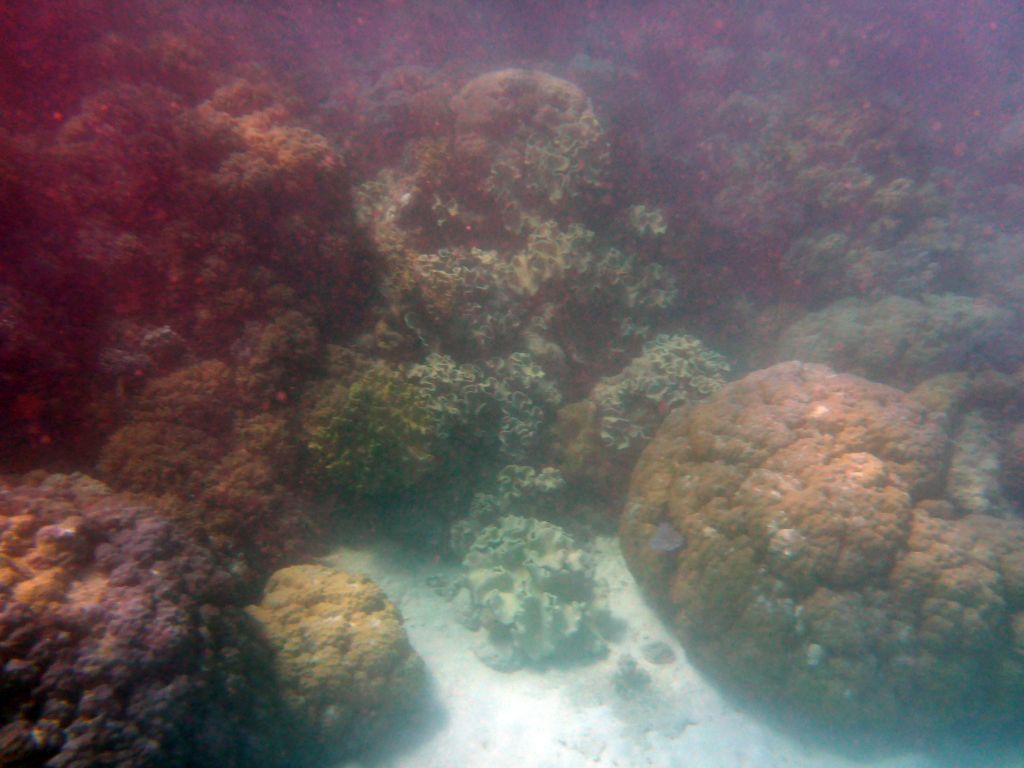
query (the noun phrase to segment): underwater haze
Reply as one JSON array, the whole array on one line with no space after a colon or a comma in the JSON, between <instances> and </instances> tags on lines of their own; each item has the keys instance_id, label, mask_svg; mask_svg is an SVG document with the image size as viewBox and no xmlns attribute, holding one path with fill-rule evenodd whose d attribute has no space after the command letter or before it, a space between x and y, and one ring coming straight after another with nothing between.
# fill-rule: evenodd
<instances>
[{"instance_id":1,"label":"underwater haze","mask_svg":"<svg viewBox=\"0 0 1024 768\"><path fill-rule=\"evenodd\" d=\"M1013 0L702 1L238 0L11 0L0 7L0 767L167 768L1024 768L1024 10Z\"/></svg>"}]
</instances>

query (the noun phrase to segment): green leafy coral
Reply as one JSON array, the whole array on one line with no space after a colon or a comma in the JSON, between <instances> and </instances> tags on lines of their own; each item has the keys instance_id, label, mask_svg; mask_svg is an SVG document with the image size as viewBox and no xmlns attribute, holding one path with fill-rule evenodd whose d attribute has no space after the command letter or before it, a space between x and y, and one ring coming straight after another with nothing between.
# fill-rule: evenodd
<instances>
[{"instance_id":1,"label":"green leafy coral","mask_svg":"<svg viewBox=\"0 0 1024 768\"><path fill-rule=\"evenodd\" d=\"M607 620L606 589L595 577L595 567L589 555L561 527L539 520L509 515L480 532L463 561L465 572L462 584L471 604L467 622L487 630L489 644L481 654L482 660L498 669L511 670L525 664L541 664L560 658L583 658L603 654L607 648L600 629Z\"/></svg>"},{"instance_id":2,"label":"green leafy coral","mask_svg":"<svg viewBox=\"0 0 1024 768\"><path fill-rule=\"evenodd\" d=\"M446 458L471 448L494 462L521 459L535 444L560 401L559 392L527 353L516 353L479 364L459 364L450 357L433 352L423 363L406 367L376 363L348 382L335 385L311 410L307 425L309 454L315 475L326 485L356 497L384 497L410 488L445 465Z\"/></svg>"},{"instance_id":3,"label":"green leafy coral","mask_svg":"<svg viewBox=\"0 0 1024 768\"><path fill-rule=\"evenodd\" d=\"M620 451L628 450L639 441L647 440L666 410L712 394L724 385L729 366L724 357L704 346L702 342L692 336L660 334L644 346L642 353L617 375L603 379L594 387L589 398L598 406L601 439L607 447Z\"/></svg>"},{"instance_id":4,"label":"green leafy coral","mask_svg":"<svg viewBox=\"0 0 1024 768\"><path fill-rule=\"evenodd\" d=\"M504 467L499 471L491 489L475 493L471 501L468 515L452 525L451 542L454 551L463 554L468 552L474 541L482 530L505 516L511 515L534 518L543 518L562 503L567 483L558 468L546 467L539 470L528 466L512 464Z\"/></svg>"},{"instance_id":5,"label":"green leafy coral","mask_svg":"<svg viewBox=\"0 0 1024 768\"><path fill-rule=\"evenodd\" d=\"M398 369L381 364L371 367L350 384L337 386L317 407L311 417L314 424L308 448L316 471L323 481L343 492L361 497L382 496L412 486L431 469L436 460L434 454L437 437L435 417L423 392Z\"/></svg>"}]
</instances>

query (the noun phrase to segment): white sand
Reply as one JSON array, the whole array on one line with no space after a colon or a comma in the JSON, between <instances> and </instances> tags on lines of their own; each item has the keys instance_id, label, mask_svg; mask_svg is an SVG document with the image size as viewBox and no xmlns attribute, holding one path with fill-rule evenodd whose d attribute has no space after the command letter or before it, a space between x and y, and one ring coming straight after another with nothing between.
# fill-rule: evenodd
<instances>
[{"instance_id":1,"label":"white sand","mask_svg":"<svg viewBox=\"0 0 1024 768\"><path fill-rule=\"evenodd\" d=\"M930 759L911 755L866 763L856 762L789 739L730 707L686 662L684 653L644 602L612 538L598 541L599 575L609 583L612 614L626 623L626 630L605 659L567 670L496 672L479 661L472 650L482 639L456 621L451 605L425 582L430 575L453 579L458 569L389 547L366 550L342 549L325 560L328 565L371 576L400 608L412 644L425 661L433 679L435 712L407 734L403 744L394 744L344 768L726 768L934 768ZM652 678L646 690L626 699L615 691L612 680L620 655L629 653ZM676 652L676 662L657 666L642 659L640 647L651 640L665 640Z\"/></svg>"}]
</instances>

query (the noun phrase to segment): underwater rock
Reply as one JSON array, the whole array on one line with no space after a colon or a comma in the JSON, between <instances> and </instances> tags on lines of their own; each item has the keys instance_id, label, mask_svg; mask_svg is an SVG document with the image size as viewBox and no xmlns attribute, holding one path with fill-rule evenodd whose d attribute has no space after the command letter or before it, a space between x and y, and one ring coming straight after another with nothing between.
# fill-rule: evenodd
<instances>
[{"instance_id":1,"label":"underwater rock","mask_svg":"<svg viewBox=\"0 0 1024 768\"><path fill-rule=\"evenodd\" d=\"M644 659L652 664L663 665L669 664L675 661L675 653L669 644L662 641L651 641L644 644L641 648L641 652Z\"/></svg>"},{"instance_id":2,"label":"underwater rock","mask_svg":"<svg viewBox=\"0 0 1024 768\"><path fill-rule=\"evenodd\" d=\"M1002 476L1003 482L1007 492L1024 503L1024 423L1019 422L1013 426L1004 442L1001 460Z\"/></svg>"},{"instance_id":3,"label":"underwater rock","mask_svg":"<svg viewBox=\"0 0 1024 768\"><path fill-rule=\"evenodd\" d=\"M1019 653L1019 630L1024 609L1024 520L975 513L961 517L945 493L949 441L943 416L931 413L898 390L813 364L785 363L748 375L699 404L671 413L643 454L633 475L629 500L621 521L622 546L628 565L645 592L663 609L694 663L739 697L772 710L774 716L795 723L812 722L853 739L917 743L921 739L964 730L1016 728L1024 701L1024 660ZM685 538L686 546L670 552L650 545L666 521Z\"/></svg>"},{"instance_id":4,"label":"underwater rock","mask_svg":"<svg viewBox=\"0 0 1024 768\"><path fill-rule=\"evenodd\" d=\"M335 759L373 744L413 706L425 689L426 677L423 663L410 646L397 609L371 579L316 565L303 565L280 569L269 579L261 603L247 610L258 621L276 653L274 665L285 701L302 732L298 740L314 746L324 759Z\"/></svg>"},{"instance_id":5,"label":"underwater rock","mask_svg":"<svg viewBox=\"0 0 1024 768\"><path fill-rule=\"evenodd\" d=\"M628 699L635 697L650 686L651 680L650 674L640 667L635 658L628 654L622 654L618 660L612 678L613 688L617 694L623 698Z\"/></svg>"},{"instance_id":6,"label":"underwater rock","mask_svg":"<svg viewBox=\"0 0 1024 768\"><path fill-rule=\"evenodd\" d=\"M480 532L463 561L465 573L461 586L469 595L474 611L468 625L479 624L487 631L489 643L478 654L481 660L500 671L510 671L526 664L543 665L554 661L603 655L607 649L601 631L608 617L605 586L595 579L593 562L586 551L578 547L570 536L557 526L543 521L508 515Z\"/></svg>"},{"instance_id":7,"label":"underwater rock","mask_svg":"<svg viewBox=\"0 0 1024 768\"><path fill-rule=\"evenodd\" d=\"M271 650L258 639L243 611L244 591L238 563L220 562L209 550L132 497L112 493L106 486L83 475L49 475L36 487L0 485L0 670L0 765L72 765L173 766L207 764L269 766L282 765L288 725L270 673Z\"/></svg>"},{"instance_id":8,"label":"underwater rock","mask_svg":"<svg viewBox=\"0 0 1024 768\"><path fill-rule=\"evenodd\" d=\"M891 296L872 302L855 299L840 300L819 311L810 313L785 329L777 343L775 361L794 360L828 364L836 369L900 387L910 387L938 373L991 367L1000 370L1013 370L1021 361L1024 351L1006 342L1013 335L1014 321L1012 312L991 302L968 296L944 294L923 296L918 299Z\"/></svg>"}]
</instances>

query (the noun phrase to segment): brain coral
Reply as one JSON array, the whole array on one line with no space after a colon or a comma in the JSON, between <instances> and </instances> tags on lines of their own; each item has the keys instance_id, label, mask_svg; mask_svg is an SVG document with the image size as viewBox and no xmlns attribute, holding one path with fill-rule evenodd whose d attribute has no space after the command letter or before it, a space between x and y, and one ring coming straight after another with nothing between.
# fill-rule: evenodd
<instances>
[{"instance_id":1,"label":"brain coral","mask_svg":"<svg viewBox=\"0 0 1024 768\"><path fill-rule=\"evenodd\" d=\"M250 614L260 623L277 653L276 668L285 698L296 719L308 732L303 739L329 756L371 744L390 722L421 693L426 679L422 663L409 644L397 609L370 579L315 565L302 565L278 570L267 584L261 605L249 607Z\"/></svg>"},{"instance_id":2,"label":"brain coral","mask_svg":"<svg viewBox=\"0 0 1024 768\"><path fill-rule=\"evenodd\" d=\"M634 473L621 528L623 548L633 574L669 617L693 661L733 692L792 717L859 738L926 738L964 726L1001 726L1018 722L1024 699L1024 530L1021 521L974 515L957 518L954 506L942 496L948 444L943 422L897 390L820 366L793 362L759 371L731 384L700 405L672 412L644 453Z\"/></svg>"},{"instance_id":3,"label":"brain coral","mask_svg":"<svg viewBox=\"0 0 1024 768\"><path fill-rule=\"evenodd\" d=\"M0 703L0 764L7 766L115 766L277 765L283 748L281 712L270 675L271 651L258 641L245 616L238 577L205 548L141 505L86 477L54 475L37 487L0 485Z\"/></svg>"}]
</instances>

